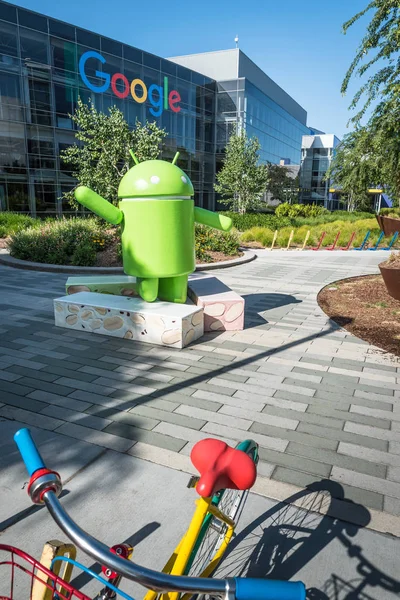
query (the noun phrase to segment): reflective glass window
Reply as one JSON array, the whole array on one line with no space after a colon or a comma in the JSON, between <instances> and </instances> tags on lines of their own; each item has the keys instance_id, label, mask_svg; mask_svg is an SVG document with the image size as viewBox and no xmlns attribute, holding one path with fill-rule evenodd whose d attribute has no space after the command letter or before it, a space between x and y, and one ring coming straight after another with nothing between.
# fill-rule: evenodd
<instances>
[{"instance_id":1,"label":"reflective glass window","mask_svg":"<svg viewBox=\"0 0 400 600\"><path fill-rule=\"evenodd\" d=\"M82 51L86 51L88 48L92 48L100 50L100 36L96 34L77 28L76 30L77 42L86 48Z\"/></svg>"},{"instance_id":2,"label":"reflective glass window","mask_svg":"<svg viewBox=\"0 0 400 600\"><path fill-rule=\"evenodd\" d=\"M28 187L27 183L17 182L7 182L7 210L17 212L29 212L29 202Z\"/></svg>"},{"instance_id":3,"label":"reflective glass window","mask_svg":"<svg viewBox=\"0 0 400 600\"><path fill-rule=\"evenodd\" d=\"M176 77L177 69L177 65L171 61L165 60L163 59L161 62L161 69L164 75L165 74L170 75L174 77Z\"/></svg>"},{"instance_id":4,"label":"reflective glass window","mask_svg":"<svg viewBox=\"0 0 400 600\"><path fill-rule=\"evenodd\" d=\"M71 73L75 73L77 69L76 45L67 41L63 41L52 37L51 42L52 65L57 69L57 74L64 75L66 72Z\"/></svg>"},{"instance_id":5,"label":"reflective glass window","mask_svg":"<svg viewBox=\"0 0 400 600\"><path fill-rule=\"evenodd\" d=\"M0 119L7 121L21 121L23 118L23 114L19 76L3 72L0 72Z\"/></svg>"},{"instance_id":6,"label":"reflective glass window","mask_svg":"<svg viewBox=\"0 0 400 600\"><path fill-rule=\"evenodd\" d=\"M118 57L122 57L122 43L116 41L111 39L102 37L101 40L101 51L110 54L114 55Z\"/></svg>"},{"instance_id":7,"label":"reflective glass window","mask_svg":"<svg viewBox=\"0 0 400 600\"><path fill-rule=\"evenodd\" d=\"M21 28L20 29L21 58L26 60L28 59L31 61L44 64L48 64L48 37L37 32Z\"/></svg>"},{"instance_id":8,"label":"reflective glass window","mask_svg":"<svg viewBox=\"0 0 400 600\"><path fill-rule=\"evenodd\" d=\"M50 86L48 82L29 79L29 85L30 101L32 122L38 124L47 125L51 125L51 105Z\"/></svg>"},{"instance_id":9,"label":"reflective glass window","mask_svg":"<svg viewBox=\"0 0 400 600\"><path fill-rule=\"evenodd\" d=\"M143 62L143 52L140 50L136 48L124 45L123 48L124 58L135 63L142 64Z\"/></svg>"},{"instance_id":10,"label":"reflective glass window","mask_svg":"<svg viewBox=\"0 0 400 600\"><path fill-rule=\"evenodd\" d=\"M35 180L34 189L36 206L36 210L37 214L41 215L47 213L56 213L56 189L53 183L37 180Z\"/></svg>"},{"instance_id":11,"label":"reflective glass window","mask_svg":"<svg viewBox=\"0 0 400 600\"><path fill-rule=\"evenodd\" d=\"M7 23L0 22L0 64L7 61L2 60L2 55L11 56L18 57L17 38L17 27Z\"/></svg>"},{"instance_id":12,"label":"reflective glass window","mask_svg":"<svg viewBox=\"0 0 400 600\"><path fill-rule=\"evenodd\" d=\"M7 5L9 4L0 3L0 19L11 22L16 23L17 23L17 19L16 8L15 6Z\"/></svg>"},{"instance_id":13,"label":"reflective glass window","mask_svg":"<svg viewBox=\"0 0 400 600\"><path fill-rule=\"evenodd\" d=\"M18 172L19 167L26 167L25 143L24 128L22 124L12 123L2 123L0 130L0 163L3 172ZM24 168L22 172L26 172Z\"/></svg>"},{"instance_id":14,"label":"reflective glass window","mask_svg":"<svg viewBox=\"0 0 400 600\"><path fill-rule=\"evenodd\" d=\"M49 19L49 30L50 34L61 38L75 42L75 28L71 25L60 22L55 20Z\"/></svg>"},{"instance_id":15,"label":"reflective glass window","mask_svg":"<svg viewBox=\"0 0 400 600\"><path fill-rule=\"evenodd\" d=\"M20 26L28 27L32 29L46 33L48 32L47 21L46 17L23 9L18 7L18 18Z\"/></svg>"},{"instance_id":16,"label":"reflective glass window","mask_svg":"<svg viewBox=\"0 0 400 600\"><path fill-rule=\"evenodd\" d=\"M150 54L146 52L143 52L143 64L146 66L159 71L160 69L160 58L154 55Z\"/></svg>"}]
</instances>

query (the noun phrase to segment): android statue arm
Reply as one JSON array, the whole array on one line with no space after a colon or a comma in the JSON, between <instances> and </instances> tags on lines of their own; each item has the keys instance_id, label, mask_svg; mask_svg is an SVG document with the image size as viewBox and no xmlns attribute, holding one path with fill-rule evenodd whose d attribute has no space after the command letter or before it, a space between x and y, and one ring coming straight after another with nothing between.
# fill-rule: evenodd
<instances>
[{"instance_id":1,"label":"android statue arm","mask_svg":"<svg viewBox=\"0 0 400 600\"><path fill-rule=\"evenodd\" d=\"M112 224L117 225L121 223L123 219L123 212L117 207L113 205L88 187L84 186L78 186L74 193L76 200L81 204L99 216L103 218L108 222Z\"/></svg>"},{"instance_id":2,"label":"android statue arm","mask_svg":"<svg viewBox=\"0 0 400 600\"><path fill-rule=\"evenodd\" d=\"M229 231L232 227L232 220L228 217L215 212L209 211L203 208L195 207L194 212L195 213L194 217L196 222L210 227L224 231Z\"/></svg>"}]
</instances>

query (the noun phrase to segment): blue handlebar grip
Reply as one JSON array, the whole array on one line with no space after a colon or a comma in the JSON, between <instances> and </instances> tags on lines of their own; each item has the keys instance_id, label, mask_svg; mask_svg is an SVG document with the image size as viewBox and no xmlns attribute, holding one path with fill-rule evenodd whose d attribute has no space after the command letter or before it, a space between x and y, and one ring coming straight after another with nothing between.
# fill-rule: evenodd
<instances>
[{"instance_id":1,"label":"blue handlebar grip","mask_svg":"<svg viewBox=\"0 0 400 600\"><path fill-rule=\"evenodd\" d=\"M306 600L306 590L303 582L293 582L277 581L265 579L236 578L236 600Z\"/></svg>"},{"instance_id":2,"label":"blue handlebar grip","mask_svg":"<svg viewBox=\"0 0 400 600\"><path fill-rule=\"evenodd\" d=\"M37 470L45 468L43 460L32 438L30 430L26 428L22 428L15 433L14 440L19 450L29 475L32 476Z\"/></svg>"}]
</instances>

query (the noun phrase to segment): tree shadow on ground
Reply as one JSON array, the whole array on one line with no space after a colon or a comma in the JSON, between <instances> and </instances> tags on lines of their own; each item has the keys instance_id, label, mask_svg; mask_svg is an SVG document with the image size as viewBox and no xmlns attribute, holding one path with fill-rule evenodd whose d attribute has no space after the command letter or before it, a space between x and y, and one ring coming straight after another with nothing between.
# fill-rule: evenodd
<instances>
[{"instance_id":1,"label":"tree shadow on ground","mask_svg":"<svg viewBox=\"0 0 400 600\"><path fill-rule=\"evenodd\" d=\"M241 576L283 580L291 580L335 539L339 540L347 552L348 560L356 560L356 576L349 581L345 580L343 574L331 573L330 577L318 588L313 587L307 590L307 599L312 600L380 600L380 589L395 595L400 595L400 582L375 567L365 555L362 548L351 541L358 531L370 522L370 512L363 506L347 500L341 485L330 480L322 480L311 485L270 509L258 517L243 529L231 543L222 563L217 572L217 576L222 577ZM377 590L378 595L375 599L365 593L369 587ZM338 514L351 515L352 523L339 519Z\"/></svg>"}]
</instances>

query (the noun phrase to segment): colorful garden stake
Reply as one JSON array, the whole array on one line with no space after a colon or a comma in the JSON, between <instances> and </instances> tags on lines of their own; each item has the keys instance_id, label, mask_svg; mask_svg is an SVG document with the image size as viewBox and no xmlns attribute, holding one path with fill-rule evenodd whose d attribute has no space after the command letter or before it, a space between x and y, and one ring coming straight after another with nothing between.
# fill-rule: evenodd
<instances>
[{"instance_id":1,"label":"colorful garden stake","mask_svg":"<svg viewBox=\"0 0 400 600\"><path fill-rule=\"evenodd\" d=\"M370 236L371 232L372 231L368 231L360 247L356 247L352 249L354 250L359 251L362 251L364 248Z\"/></svg>"},{"instance_id":2,"label":"colorful garden stake","mask_svg":"<svg viewBox=\"0 0 400 600\"><path fill-rule=\"evenodd\" d=\"M308 230L303 243L302 247L297 250L301 250L300 251L304 250L305 247L309 238L310 234L310 230Z\"/></svg>"},{"instance_id":3,"label":"colorful garden stake","mask_svg":"<svg viewBox=\"0 0 400 600\"><path fill-rule=\"evenodd\" d=\"M278 234L278 230L275 230L274 236L272 242L270 250L272 251L274 247L277 237Z\"/></svg>"},{"instance_id":4,"label":"colorful garden stake","mask_svg":"<svg viewBox=\"0 0 400 600\"><path fill-rule=\"evenodd\" d=\"M356 233L355 231L353 232L352 233L348 243L345 247L341 247L340 249L344 251L348 251L355 237Z\"/></svg>"},{"instance_id":5,"label":"colorful garden stake","mask_svg":"<svg viewBox=\"0 0 400 600\"><path fill-rule=\"evenodd\" d=\"M288 250L292 241L294 234L294 230L292 230L289 237L288 244L285 250Z\"/></svg>"},{"instance_id":6,"label":"colorful garden stake","mask_svg":"<svg viewBox=\"0 0 400 600\"><path fill-rule=\"evenodd\" d=\"M398 236L399 236L399 232L395 232L388 246L380 248L380 250L382 250L389 251L397 240Z\"/></svg>"},{"instance_id":7,"label":"colorful garden stake","mask_svg":"<svg viewBox=\"0 0 400 600\"><path fill-rule=\"evenodd\" d=\"M368 248L369 251L375 251L377 250L379 245L381 241L384 236L384 232L382 231L374 247Z\"/></svg>"},{"instance_id":8,"label":"colorful garden stake","mask_svg":"<svg viewBox=\"0 0 400 600\"><path fill-rule=\"evenodd\" d=\"M324 239L326 235L326 231L324 231L321 236L318 243L317 247L311 248L311 250L317 251L319 250Z\"/></svg>"},{"instance_id":9,"label":"colorful garden stake","mask_svg":"<svg viewBox=\"0 0 400 600\"><path fill-rule=\"evenodd\" d=\"M326 250L332 251L334 250L336 246L341 232L339 230L336 236L333 244L331 245L333 246L326 247Z\"/></svg>"}]
</instances>

